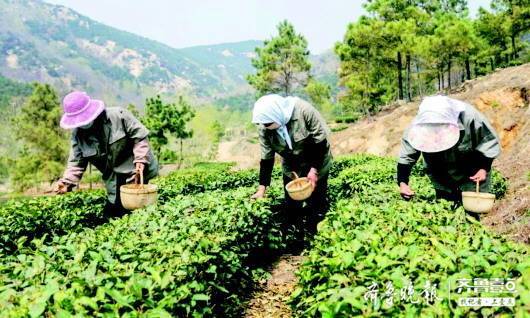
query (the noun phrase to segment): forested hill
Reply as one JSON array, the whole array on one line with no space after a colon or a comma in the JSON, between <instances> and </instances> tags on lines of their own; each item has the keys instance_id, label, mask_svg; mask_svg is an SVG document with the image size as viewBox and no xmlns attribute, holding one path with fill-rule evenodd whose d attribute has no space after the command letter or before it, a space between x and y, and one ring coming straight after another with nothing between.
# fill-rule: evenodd
<instances>
[{"instance_id":1,"label":"forested hill","mask_svg":"<svg viewBox=\"0 0 530 318\"><path fill-rule=\"evenodd\" d=\"M34 0L0 0L0 73L6 77L27 82L32 81L48 82L59 88L66 89L73 87L83 88L99 97L119 101L132 101L143 102L143 97L158 93L187 93L200 96L233 94L250 90L244 77L253 70L250 62L255 46L261 45L259 41L253 41L180 49L176 49L155 41L104 25L63 6L57 6Z\"/></svg>"}]
</instances>

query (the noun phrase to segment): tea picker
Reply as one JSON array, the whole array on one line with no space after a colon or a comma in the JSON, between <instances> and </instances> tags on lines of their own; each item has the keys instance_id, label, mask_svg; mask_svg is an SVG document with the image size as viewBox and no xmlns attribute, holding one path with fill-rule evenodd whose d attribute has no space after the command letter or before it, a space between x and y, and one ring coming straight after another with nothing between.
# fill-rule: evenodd
<instances>
[{"instance_id":1,"label":"tea picker","mask_svg":"<svg viewBox=\"0 0 530 318\"><path fill-rule=\"evenodd\" d=\"M122 204L120 187L133 182L136 175L140 174L140 184L146 183L158 174L158 162L151 151L148 140L148 130L126 109L114 107L106 108L102 101L90 98L86 93L75 91L65 96L63 100L63 108L64 112L60 124L62 128L72 130L70 153L66 170L62 178L57 183L56 192L60 195L71 190L81 179L89 163L100 171L107 191L107 203L104 210L104 214L109 217L123 215L127 209ZM140 188L150 189L147 194L152 194L153 186L141 186ZM127 195L132 194L126 191Z\"/></svg>"},{"instance_id":2,"label":"tea picker","mask_svg":"<svg viewBox=\"0 0 530 318\"><path fill-rule=\"evenodd\" d=\"M254 106L252 122L258 125L261 151L259 186L252 198L260 198L264 196L271 181L275 155L278 154L282 159L283 182L285 187L285 196L284 213L287 226L300 230L299 234L303 237L304 231L309 235L315 234L318 223L324 216L328 209L327 194L327 186L328 174L332 161L329 139L329 130L324 120L320 114L311 104L297 97L284 97L273 94L264 96L257 100ZM292 172L296 173L296 180L291 181Z\"/></svg>"},{"instance_id":3,"label":"tea picker","mask_svg":"<svg viewBox=\"0 0 530 318\"><path fill-rule=\"evenodd\" d=\"M491 168L493 160L499 156L501 150L498 136L486 117L470 104L446 96L438 95L425 98L420 104L418 113L409 127L404 133L401 143L401 148L397 166L397 179L402 197L409 200L414 194L409 184L409 177L413 167L422 155L427 172L435 189L437 198L452 201L458 206L464 203L464 207L468 212L483 213L490 209L494 199L493 195L489 194L491 180Z\"/></svg>"}]
</instances>

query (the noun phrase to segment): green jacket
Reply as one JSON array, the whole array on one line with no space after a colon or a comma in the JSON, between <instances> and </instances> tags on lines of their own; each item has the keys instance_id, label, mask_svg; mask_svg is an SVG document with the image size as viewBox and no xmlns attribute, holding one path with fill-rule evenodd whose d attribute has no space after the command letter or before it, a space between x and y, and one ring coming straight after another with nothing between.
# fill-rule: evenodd
<instances>
[{"instance_id":1,"label":"green jacket","mask_svg":"<svg viewBox=\"0 0 530 318\"><path fill-rule=\"evenodd\" d=\"M327 175L331 166L332 160L330 145L328 139L330 132L323 118L317 110L310 104L304 100L300 100L295 105L291 119L287 124L287 128L292 141L292 151L288 146L285 140L279 137L278 133L273 130L269 130L263 127L259 127L259 137L261 148L261 159L265 160L274 158L276 152L282 157L282 168L285 176L289 177L293 170L299 174L308 167L309 163L307 159L310 155L309 150L311 145L326 141L327 143L327 153L318 172L321 176Z\"/></svg>"},{"instance_id":2,"label":"green jacket","mask_svg":"<svg viewBox=\"0 0 530 318\"><path fill-rule=\"evenodd\" d=\"M459 118L460 138L456 145L445 151L437 153L422 153L411 146L407 139L409 129L406 130L402 139L400 152L398 163L409 165L414 165L422 154L429 176L436 190L451 191L457 188L463 191L474 190L475 184L469 180L469 177L475 174L480 168L479 164L482 157L493 159L498 157L501 151L499 139L494 129L486 118L477 110L472 106L467 103L465 111L461 113ZM489 191L490 175L488 172L488 177L486 181L481 184L481 191Z\"/></svg>"},{"instance_id":3,"label":"green jacket","mask_svg":"<svg viewBox=\"0 0 530 318\"><path fill-rule=\"evenodd\" d=\"M108 108L96 120L93 128L87 130L79 129L74 129L72 133L70 154L68 160L67 171L63 180L70 184L78 182L89 163L93 165L100 171L107 190L109 201L115 204L117 187L117 175L126 175L128 183L133 180L135 172L135 162L141 162L146 164L144 175L146 181L158 175L158 162L149 148L147 143L148 131L128 110L121 108ZM136 149L139 144L145 145L144 149Z\"/></svg>"}]
</instances>

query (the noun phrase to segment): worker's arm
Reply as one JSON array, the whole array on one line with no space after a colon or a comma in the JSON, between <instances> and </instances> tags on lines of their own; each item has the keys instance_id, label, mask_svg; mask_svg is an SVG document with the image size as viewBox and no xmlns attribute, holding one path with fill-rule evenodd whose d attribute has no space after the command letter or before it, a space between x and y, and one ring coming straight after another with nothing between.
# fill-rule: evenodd
<instances>
[{"instance_id":1,"label":"worker's arm","mask_svg":"<svg viewBox=\"0 0 530 318\"><path fill-rule=\"evenodd\" d=\"M133 162L135 165L135 169L140 172L143 172L146 164L149 164L148 155L149 149L149 145L148 140L149 139L145 138L143 139L138 141L134 144L133 149L134 158Z\"/></svg>"},{"instance_id":2,"label":"worker's arm","mask_svg":"<svg viewBox=\"0 0 530 318\"><path fill-rule=\"evenodd\" d=\"M311 167L307 175L307 177L311 183L314 189L315 188L319 179L319 175L318 174L322 167L327 154L329 153L330 146L326 138L325 140L322 141L315 144L310 145L308 151L307 151L309 155L308 162Z\"/></svg>"},{"instance_id":3,"label":"worker's arm","mask_svg":"<svg viewBox=\"0 0 530 318\"><path fill-rule=\"evenodd\" d=\"M318 181L318 173L322 167L327 154L328 155L330 146L328 140L330 132L323 117L321 115L316 108L308 104L307 106L302 108L302 114L312 142L307 152L309 155L309 164L311 168L307 176L313 186L315 188Z\"/></svg>"},{"instance_id":4,"label":"worker's arm","mask_svg":"<svg viewBox=\"0 0 530 318\"><path fill-rule=\"evenodd\" d=\"M82 153L75 139L72 137L71 147L66 170L65 171L62 178L58 181L56 192L60 194L70 191L81 179L85 171L88 164L88 160L82 157Z\"/></svg>"},{"instance_id":5,"label":"worker's arm","mask_svg":"<svg viewBox=\"0 0 530 318\"><path fill-rule=\"evenodd\" d=\"M410 199L414 194L412 190L409 185L409 179L413 166L415 165L421 154L421 152L412 147L406 139L407 131L404 135L401 142L401 148L397 166L397 182L399 186L401 196L406 199Z\"/></svg>"},{"instance_id":6,"label":"worker's arm","mask_svg":"<svg viewBox=\"0 0 530 318\"><path fill-rule=\"evenodd\" d=\"M408 184L409 182L409 178L413 167L414 166L405 164L399 163L397 165L397 182L399 186L402 183Z\"/></svg>"},{"instance_id":7,"label":"worker's arm","mask_svg":"<svg viewBox=\"0 0 530 318\"><path fill-rule=\"evenodd\" d=\"M328 154L330 147L330 146L327 140L324 140L320 142L315 144L312 144L308 150L309 158L308 158L310 166L310 167L315 168L318 172L322 167L325 159L327 154Z\"/></svg>"},{"instance_id":8,"label":"worker's arm","mask_svg":"<svg viewBox=\"0 0 530 318\"><path fill-rule=\"evenodd\" d=\"M474 161L476 165L476 173L468 178L475 182L485 181L490 170L494 159L500 155L501 149L499 139L494 129L487 119L479 112L475 110L471 124L471 131L473 147L477 154Z\"/></svg>"},{"instance_id":9,"label":"worker's arm","mask_svg":"<svg viewBox=\"0 0 530 318\"><path fill-rule=\"evenodd\" d=\"M133 150L134 158L134 163L140 163L147 164L148 162L149 143L147 138L140 140L134 144Z\"/></svg>"},{"instance_id":10,"label":"worker's arm","mask_svg":"<svg viewBox=\"0 0 530 318\"><path fill-rule=\"evenodd\" d=\"M263 159L260 161L259 180L259 184L260 186L264 186L265 188L270 186L272 174L274 163L274 159Z\"/></svg>"},{"instance_id":11,"label":"worker's arm","mask_svg":"<svg viewBox=\"0 0 530 318\"><path fill-rule=\"evenodd\" d=\"M475 117L471 123L472 127L471 128L472 140L475 150L479 152L485 158L479 162L484 167L491 166L491 162L500 155L501 149L499 139L496 132L492 126L485 117L481 114L477 112L474 117Z\"/></svg>"},{"instance_id":12,"label":"worker's arm","mask_svg":"<svg viewBox=\"0 0 530 318\"><path fill-rule=\"evenodd\" d=\"M133 161L135 165L136 170L143 171L146 164L149 164L148 159L149 145L148 140L148 136L149 132L145 126L133 115L127 109L122 109L121 112L123 125L128 137L134 140L134 144L133 149L134 159Z\"/></svg>"}]
</instances>

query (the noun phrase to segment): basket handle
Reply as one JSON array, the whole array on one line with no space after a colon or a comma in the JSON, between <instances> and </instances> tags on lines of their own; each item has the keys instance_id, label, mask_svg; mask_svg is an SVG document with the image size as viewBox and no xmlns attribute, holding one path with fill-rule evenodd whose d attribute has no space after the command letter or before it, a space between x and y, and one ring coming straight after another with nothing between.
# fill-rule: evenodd
<instances>
[{"instance_id":1,"label":"basket handle","mask_svg":"<svg viewBox=\"0 0 530 318\"><path fill-rule=\"evenodd\" d=\"M476 182L476 193L479 193L479 185L480 181L478 179Z\"/></svg>"},{"instance_id":2,"label":"basket handle","mask_svg":"<svg viewBox=\"0 0 530 318\"><path fill-rule=\"evenodd\" d=\"M143 185L144 183L144 178L143 174L140 170L136 170L135 175L135 184L139 185ZM137 182L140 181L139 183Z\"/></svg>"},{"instance_id":3,"label":"basket handle","mask_svg":"<svg viewBox=\"0 0 530 318\"><path fill-rule=\"evenodd\" d=\"M298 179L299 177L297 173L293 171L292 172L292 176L293 174L295 178L293 179L292 177L293 181L294 179Z\"/></svg>"}]
</instances>

